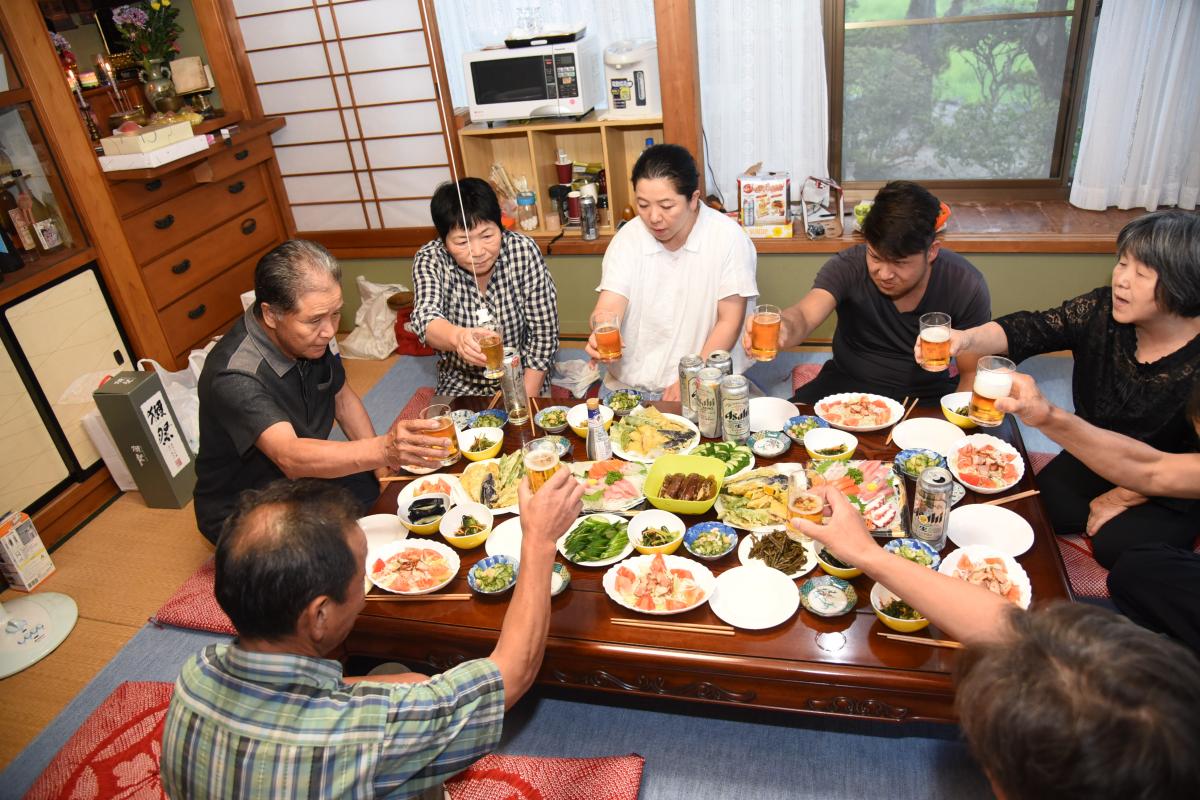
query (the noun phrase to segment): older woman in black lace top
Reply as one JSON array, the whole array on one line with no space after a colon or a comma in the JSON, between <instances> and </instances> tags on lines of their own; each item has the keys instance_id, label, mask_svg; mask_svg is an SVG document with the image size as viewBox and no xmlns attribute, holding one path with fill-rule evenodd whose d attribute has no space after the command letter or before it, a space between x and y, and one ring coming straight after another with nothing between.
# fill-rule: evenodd
<instances>
[{"instance_id":1,"label":"older woman in black lace top","mask_svg":"<svg viewBox=\"0 0 1200 800\"><path fill-rule=\"evenodd\" d=\"M1187 397L1200 369L1200 216L1177 209L1147 214L1128 223L1119 234L1111 287L1101 287L1045 312L1017 312L952 336L952 352L1006 353L1016 362L1041 353L1068 350L1074 355L1073 394L1076 413L1091 423L1138 439L1170 453L1194 448L1195 438L1184 414ZM1141 542L1163 542L1189 549L1200 530L1200 505L1195 501L1149 498L1105 481L1064 450L1040 473L1037 483L1057 534L1085 533L1093 538L1094 555L1103 566L1111 567L1122 550Z\"/></svg>"}]
</instances>

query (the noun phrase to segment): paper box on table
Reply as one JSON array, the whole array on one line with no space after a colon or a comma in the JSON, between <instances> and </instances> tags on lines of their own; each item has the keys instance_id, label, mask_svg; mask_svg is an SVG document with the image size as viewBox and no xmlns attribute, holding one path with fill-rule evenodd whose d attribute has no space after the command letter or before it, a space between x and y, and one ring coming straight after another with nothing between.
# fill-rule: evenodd
<instances>
[{"instance_id":1,"label":"paper box on table","mask_svg":"<svg viewBox=\"0 0 1200 800\"><path fill-rule=\"evenodd\" d=\"M105 155L109 156L136 153L147 153L192 138L193 134L190 122L181 121L169 124L143 127L141 131L135 134L114 134L101 140Z\"/></svg>"},{"instance_id":2,"label":"paper box on table","mask_svg":"<svg viewBox=\"0 0 1200 800\"><path fill-rule=\"evenodd\" d=\"M22 512L16 511L0 515L0 571L12 587L24 591L31 591L53 572L55 568L42 541L29 517Z\"/></svg>"},{"instance_id":3,"label":"paper box on table","mask_svg":"<svg viewBox=\"0 0 1200 800\"><path fill-rule=\"evenodd\" d=\"M93 393L94 400L147 506L159 508L180 508L190 501L196 480L194 459L164 390L161 380L155 372L119 372Z\"/></svg>"},{"instance_id":4,"label":"paper box on table","mask_svg":"<svg viewBox=\"0 0 1200 800\"><path fill-rule=\"evenodd\" d=\"M738 186L739 210L742 215L740 221L743 226L781 225L790 221L790 178L788 172L768 172L753 174L748 172L738 177ZM747 219L745 213L748 203L753 207L753 220Z\"/></svg>"},{"instance_id":5,"label":"paper box on table","mask_svg":"<svg viewBox=\"0 0 1200 800\"><path fill-rule=\"evenodd\" d=\"M145 169L164 165L198 152L205 150L210 146L205 135L197 135L152 151L141 153L129 153L114 155L103 155L99 157L101 168L105 172L135 169Z\"/></svg>"}]
</instances>

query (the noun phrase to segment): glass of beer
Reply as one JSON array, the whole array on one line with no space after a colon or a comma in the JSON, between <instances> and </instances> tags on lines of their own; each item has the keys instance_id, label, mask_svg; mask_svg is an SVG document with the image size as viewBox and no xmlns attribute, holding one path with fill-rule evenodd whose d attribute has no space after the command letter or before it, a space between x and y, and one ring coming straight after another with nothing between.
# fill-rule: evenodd
<instances>
[{"instance_id":1,"label":"glass of beer","mask_svg":"<svg viewBox=\"0 0 1200 800\"><path fill-rule=\"evenodd\" d=\"M803 470L799 470L789 475L787 509L788 507L788 522L786 526L786 533L788 537L796 541L805 541L808 537L792 527L791 518L802 518L820 525L823 519L822 512L824 504L822 498L808 490L808 483Z\"/></svg>"},{"instance_id":2,"label":"glass of beer","mask_svg":"<svg viewBox=\"0 0 1200 800\"><path fill-rule=\"evenodd\" d=\"M450 407L446 404L434 404L424 409L421 414L422 419L438 421L439 425L437 428L423 431L424 435L446 439L446 445L442 448L448 452L440 461L442 466L449 466L454 464L460 459L460 453L457 442L457 431L450 414Z\"/></svg>"},{"instance_id":3,"label":"glass of beer","mask_svg":"<svg viewBox=\"0 0 1200 800\"><path fill-rule=\"evenodd\" d=\"M946 370L950 362L950 345L951 315L939 312L933 312L922 315L919 320L921 365L926 371L937 372Z\"/></svg>"},{"instance_id":4,"label":"glass of beer","mask_svg":"<svg viewBox=\"0 0 1200 800\"><path fill-rule=\"evenodd\" d=\"M596 348L600 355L599 361L608 362L619 360L622 355L622 343L620 331L620 316L615 312L600 311L594 313L591 318L591 329L596 342Z\"/></svg>"},{"instance_id":5,"label":"glass of beer","mask_svg":"<svg viewBox=\"0 0 1200 800\"><path fill-rule=\"evenodd\" d=\"M969 409L969 418L978 425L986 427L996 427L1002 422L1004 414L995 408L995 401L1010 394L1013 374L1016 369L1015 364L1009 359L998 356L986 356L979 359L973 385Z\"/></svg>"},{"instance_id":6,"label":"glass of beer","mask_svg":"<svg viewBox=\"0 0 1200 800\"><path fill-rule=\"evenodd\" d=\"M751 346L749 354L753 359L760 361L771 361L777 356L781 317L781 311L779 307L767 304L761 304L756 307L751 319Z\"/></svg>"},{"instance_id":7,"label":"glass of beer","mask_svg":"<svg viewBox=\"0 0 1200 800\"><path fill-rule=\"evenodd\" d=\"M531 490L535 492L551 478L560 468L560 460L557 448L553 441L548 438L539 438L527 442L523 447L523 461L526 473L529 478Z\"/></svg>"},{"instance_id":8,"label":"glass of beer","mask_svg":"<svg viewBox=\"0 0 1200 800\"><path fill-rule=\"evenodd\" d=\"M478 326L484 331L477 335L477 340L486 360L483 376L491 381L502 377L504 371L503 364L503 333L500 324L494 321Z\"/></svg>"}]
</instances>

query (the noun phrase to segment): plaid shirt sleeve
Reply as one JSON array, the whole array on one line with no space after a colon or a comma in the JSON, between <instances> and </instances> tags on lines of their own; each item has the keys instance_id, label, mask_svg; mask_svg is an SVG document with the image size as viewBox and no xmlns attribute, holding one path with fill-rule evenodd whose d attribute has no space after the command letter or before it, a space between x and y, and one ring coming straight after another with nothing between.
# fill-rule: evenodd
<instances>
[{"instance_id":1,"label":"plaid shirt sleeve","mask_svg":"<svg viewBox=\"0 0 1200 800\"><path fill-rule=\"evenodd\" d=\"M442 310L445 305L445 266L439 257L439 243L435 241L426 244L415 254L413 262L414 301L413 310L410 319L410 327L424 345L428 324L435 319L444 318Z\"/></svg>"},{"instance_id":2,"label":"plaid shirt sleeve","mask_svg":"<svg viewBox=\"0 0 1200 800\"><path fill-rule=\"evenodd\" d=\"M527 328L522 345L522 358L525 368L550 372L559 343L559 332L556 287L552 276L536 243L524 236L514 236L513 261L520 266L519 273L522 277L519 289L525 294L521 305Z\"/></svg>"}]
</instances>

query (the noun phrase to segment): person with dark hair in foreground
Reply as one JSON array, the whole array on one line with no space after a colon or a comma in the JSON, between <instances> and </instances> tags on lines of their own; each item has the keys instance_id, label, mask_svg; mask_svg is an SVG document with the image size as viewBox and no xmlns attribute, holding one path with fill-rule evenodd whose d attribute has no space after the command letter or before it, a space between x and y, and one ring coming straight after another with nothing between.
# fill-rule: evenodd
<instances>
[{"instance_id":1,"label":"person with dark hair in foreground","mask_svg":"<svg viewBox=\"0 0 1200 800\"><path fill-rule=\"evenodd\" d=\"M404 465L443 459L442 440L421 433L437 423L422 420L398 421L387 433L377 436L360 398L346 380L341 358L329 349L338 328L342 305L341 270L336 260L321 244L290 239L264 255L255 267L255 302L218 342L206 359L198 384L200 444L196 467L195 512L200 533L214 543L241 490L260 488L281 477L334 479L350 489L365 512L380 494L377 479ZM328 440L335 420L349 441Z\"/></svg>"},{"instance_id":2,"label":"person with dark hair in foreground","mask_svg":"<svg viewBox=\"0 0 1200 800\"><path fill-rule=\"evenodd\" d=\"M1074 358L1073 399L1076 413L1091 424L1137 439L1161 451L1176 452L1195 450L1195 438L1185 412L1188 393L1200 373L1200 215L1173 208L1148 214L1127 223L1119 234L1112 282L1047 311L1011 313L978 327L950 332L950 354L1007 354L1015 363L1041 353L1070 350ZM1153 540L1177 547L1189 547L1200 527L1200 503L1176 497L1148 496L1127 486L1117 473L1109 481L1087 467L1075 453L1061 452L1039 473L1038 481L1050 520L1057 533L1090 535L1096 560L1110 570L1124 549Z\"/></svg>"},{"instance_id":3,"label":"person with dark hair in foreground","mask_svg":"<svg viewBox=\"0 0 1200 800\"><path fill-rule=\"evenodd\" d=\"M344 642L364 604L366 537L356 523L356 504L344 489L317 481L278 482L259 492L245 494L218 542L214 593L239 633L235 643L209 646L184 664L164 724L161 770L164 791L172 798L261 798L410 797L432 789L440 799L440 784L498 746L504 715L532 685L542 659L549 623L550 585L556 540L580 514L583 486L562 469L533 495L525 479L519 489L522 535L520 571L495 648L488 658L467 661L433 677L410 673L344 679L341 664L328 657Z\"/></svg>"},{"instance_id":4,"label":"person with dark hair in foreground","mask_svg":"<svg viewBox=\"0 0 1200 800\"><path fill-rule=\"evenodd\" d=\"M632 178L637 217L622 226L605 251L599 295L593 314L612 313L619 317L623 351L621 358L607 365L603 391L634 388L650 399L679 400L678 365L682 356L695 353L705 357L718 350L731 351L734 372L743 372L750 361L738 342L738 333L756 294L756 251L752 242L735 222L700 201L698 169L691 154L680 145L660 144L645 149L633 167ZM593 334L585 350L594 359L601 358Z\"/></svg>"},{"instance_id":5,"label":"person with dark hair in foreground","mask_svg":"<svg viewBox=\"0 0 1200 800\"><path fill-rule=\"evenodd\" d=\"M911 363L911 343L918 336L920 316L934 311L949 314L953 323L961 327L983 324L991 318L990 293L981 273L963 257L941 245L936 226L941 204L926 188L908 181L893 181L880 189L862 227L866 243L845 249L826 262L814 280L812 289L798 302L782 311L779 348L799 345L836 310L837 314L831 357L816 378L798 389L792 402L811 404L830 394L846 392L870 392L900 400L907 395L930 401L955 390L956 384L948 371L929 372ZM958 386L970 389L977 357L965 355L958 359ZM749 347L749 324L742 342Z\"/></svg>"},{"instance_id":6,"label":"person with dark hair in foreground","mask_svg":"<svg viewBox=\"0 0 1200 800\"><path fill-rule=\"evenodd\" d=\"M998 797L1013 800L1053 796L1062 800L1199 797L1200 789L1200 662L1192 651L1097 607L1060 602L1026 612L986 589L937 572L881 549L869 534L858 512L838 490L824 485L815 489L832 512L823 525L793 518L792 526L826 546L843 562L857 566L931 620L942 631L967 645L958 665L957 711L969 745Z\"/></svg>"},{"instance_id":7,"label":"person with dark hair in foreground","mask_svg":"<svg viewBox=\"0 0 1200 800\"><path fill-rule=\"evenodd\" d=\"M409 325L427 346L442 352L438 361L437 394L450 396L491 395L498 387L498 380L484 377L485 358L478 340L488 332L481 326L488 318L500 323L504 346L517 349L525 370L525 388L530 397L541 396L559 344L556 286L536 243L525 235L503 229L498 198L488 183L476 177L439 185L430 202L431 216L439 237L423 246L413 259L414 307Z\"/></svg>"}]
</instances>

